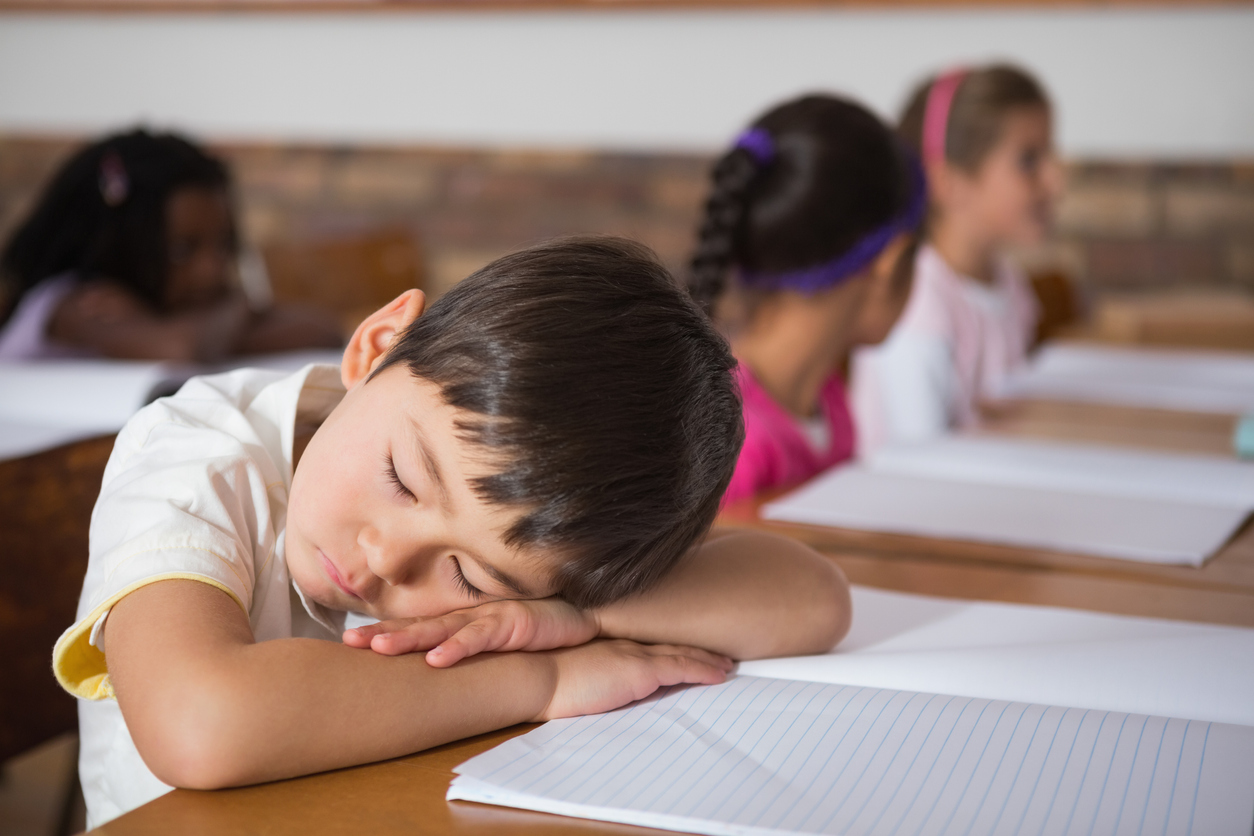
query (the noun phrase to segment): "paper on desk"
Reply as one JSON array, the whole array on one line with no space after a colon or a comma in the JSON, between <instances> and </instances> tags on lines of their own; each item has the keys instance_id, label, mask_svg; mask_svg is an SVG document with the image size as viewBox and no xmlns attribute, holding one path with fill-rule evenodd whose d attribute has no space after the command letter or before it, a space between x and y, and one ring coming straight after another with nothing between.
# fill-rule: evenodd
<instances>
[{"instance_id":1,"label":"paper on desk","mask_svg":"<svg viewBox=\"0 0 1254 836\"><path fill-rule=\"evenodd\" d=\"M1200 565L1223 546L1254 508L1254 464L1217 457L1128 450L1089 445L984 437L948 437L921 444L882 449L867 461L835 468L763 509L764 518L794 522L1002 544L1162 563Z\"/></svg>"},{"instance_id":2,"label":"paper on desk","mask_svg":"<svg viewBox=\"0 0 1254 836\"><path fill-rule=\"evenodd\" d=\"M906 594L854 586L852 630L836 651L825 655L743 662L739 670L750 675L931 692L1175 717L1254 726L1254 629L1115 615L1060 608L958 600Z\"/></svg>"},{"instance_id":3,"label":"paper on desk","mask_svg":"<svg viewBox=\"0 0 1254 836\"><path fill-rule=\"evenodd\" d=\"M922 444L883 447L868 459L868 468L878 473L925 477L992 485L1016 486L1120 497L1133 497L1254 510L1254 465L1223 456L1185 454L1021 438L958 435L942 437Z\"/></svg>"},{"instance_id":4,"label":"paper on desk","mask_svg":"<svg viewBox=\"0 0 1254 836\"><path fill-rule=\"evenodd\" d=\"M92 436L116 433L138 409L159 396L170 394L193 375L249 366L294 371L311 362L339 363L339 351L312 350L239 358L229 363L214 367L171 363L109 360L62 360L0 363L0 459L21 456Z\"/></svg>"},{"instance_id":5,"label":"paper on desk","mask_svg":"<svg viewBox=\"0 0 1254 836\"><path fill-rule=\"evenodd\" d=\"M1002 394L1006 397L1031 398L1114 404L1185 411L1236 414L1254 411L1254 354L1210 351L1188 351L1104 346L1084 344L1056 344L1042 347L1028 369L1015 377Z\"/></svg>"},{"instance_id":6,"label":"paper on desk","mask_svg":"<svg viewBox=\"0 0 1254 836\"><path fill-rule=\"evenodd\" d=\"M898 834L979 833L984 834L1249 833L1254 814L1254 728L883 689L737 676L720 686L665 689L658 698L607 714L550 723L460 765L447 797L513 806L575 816L708 834Z\"/></svg>"},{"instance_id":7,"label":"paper on desk","mask_svg":"<svg viewBox=\"0 0 1254 836\"><path fill-rule=\"evenodd\" d=\"M738 678L724 686L678 690L610 714L551 723L463 764L447 796L575 816L710 834L805 832L875 834L978 833L1249 833L1254 816L1254 729L1221 723L1254 724L1254 630L1030 606L950 600L853 587L854 626L838 651L824 656L742 663Z\"/></svg>"}]
</instances>

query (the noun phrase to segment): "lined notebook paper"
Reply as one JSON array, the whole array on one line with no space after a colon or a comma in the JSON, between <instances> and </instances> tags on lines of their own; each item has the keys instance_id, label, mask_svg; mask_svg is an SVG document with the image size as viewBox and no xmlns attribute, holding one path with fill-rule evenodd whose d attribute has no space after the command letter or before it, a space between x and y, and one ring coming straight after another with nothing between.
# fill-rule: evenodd
<instances>
[{"instance_id":1,"label":"lined notebook paper","mask_svg":"<svg viewBox=\"0 0 1254 836\"><path fill-rule=\"evenodd\" d=\"M866 461L835 468L763 509L764 518L840 527L1006 544L1153 562L1200 565L1222 547L1254 508L1254 464L1221 457L1143 451L1095 445L987 437L947 437L923 443L886 448Z\"/></svg>"},{"instance_id":2,"label":"lined notebook paper","mask_svg":"<svg viewBox=\"0 0 1254 836\"><path fill-rule=\"evenodd\" d=\"M1254 821L1254 728L1129 714L871 688L738 676L719 686L665 689L652 699L603 715L552 722L460 765L447 797L704 834L811 833L923 836L933 834L1249 834Z\"/></svg>"}]
</instances>

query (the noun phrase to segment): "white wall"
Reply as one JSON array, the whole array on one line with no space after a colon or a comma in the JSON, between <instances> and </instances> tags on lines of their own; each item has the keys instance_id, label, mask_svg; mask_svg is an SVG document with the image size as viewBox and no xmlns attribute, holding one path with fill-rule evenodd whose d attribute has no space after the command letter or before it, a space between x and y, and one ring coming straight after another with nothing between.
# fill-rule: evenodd
<instances>
[{"instance_id":1,"label":"white wall","mask_svg":"<svg viewBox=\"0 0 1254 836\"><path fill-rule=\"evenodd\" d=\"M1067 156L1179 158L1254 157L1254 7L1173 9L1149 7L974 10L622 11L616 12L114 15L0 14L0 132L96 132L143 120L213 138L705 150L719 147L754 113L779 98L819 87L847 91L893 116L917 77L955 62L1011 58L1038 72L1059 104L1059 143Z\"/></svg>"}]
</instances>

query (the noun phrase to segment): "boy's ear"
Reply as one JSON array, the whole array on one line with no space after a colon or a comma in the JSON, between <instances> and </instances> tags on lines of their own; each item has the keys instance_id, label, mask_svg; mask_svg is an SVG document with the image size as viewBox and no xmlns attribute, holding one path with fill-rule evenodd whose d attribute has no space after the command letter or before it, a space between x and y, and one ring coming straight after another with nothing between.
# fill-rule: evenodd
<instances>
[{"instance_id":1,"label":"boy's ear","mask_svg":"<svg viewBox=\"0 0 1254 836\"><path fill-rule=\"evenodd\" d=\"M344 353L341 365L342 382L346 388L351 388L374 370L387 352L396 336L421 315L425 307L425 296L421 290L410 289L363 320L350 339Z\"/></svg>"}]
</instances>

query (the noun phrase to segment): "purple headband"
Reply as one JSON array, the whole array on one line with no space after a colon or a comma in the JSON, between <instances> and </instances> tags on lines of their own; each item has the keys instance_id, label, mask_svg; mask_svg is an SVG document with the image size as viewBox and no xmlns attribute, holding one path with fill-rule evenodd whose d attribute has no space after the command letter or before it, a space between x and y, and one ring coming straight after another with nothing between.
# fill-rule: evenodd
<instances>
[{"instance_id":1,"label":"purple headband","mask_svg":"<svg viewBox=\"0 0 1254 836\"><path fill-rule=\"evenodd\" d=\"M927 210L927 195L924 175L915 156L906 152L912 185L912 192L909 204L901 214L861 238L848 250L833 260L811 267L783 273L764 274L741 271L740 280L744 285L763 290L792 290L807 294L815 293L833 286L865 269L899 233L916 229L921 223Z\"/></svg>"},{"instance_id":2,"label":"purple headband","mask_svg":"<svg viewBox=\"0 0 1254 836\"><path fill-rule=\"evenodd\" d=\"M739 135L733 144L733 148L739 148L748 151L760 165L766 166L775 159L776 149L774 140L770 133L762 128L750 128Z\"/></svg>"}]
</instances>

